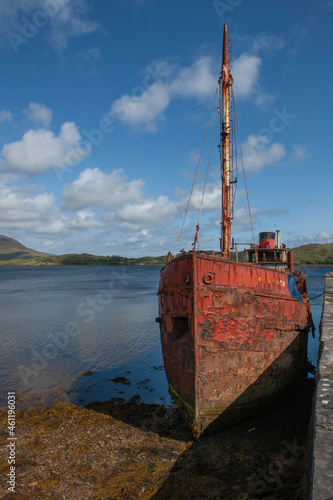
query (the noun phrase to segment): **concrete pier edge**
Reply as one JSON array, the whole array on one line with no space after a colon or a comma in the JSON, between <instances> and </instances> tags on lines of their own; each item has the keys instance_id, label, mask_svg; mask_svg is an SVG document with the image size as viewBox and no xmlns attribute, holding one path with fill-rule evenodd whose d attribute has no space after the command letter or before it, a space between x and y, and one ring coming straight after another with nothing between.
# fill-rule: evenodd
<instances>
[{"instance_id":1,"label":"concrete pier edge","mask_svg":"<svg viewBox=\"0 0 333 500\"><path fill-rule=\"evenodd\" d=\"M323 308L320 326L320 343L316 381L316 392L314 398L312 421L312 443L309 497L312 500L333 500L333 275L326 275L325 290Z\"/></svg>"}]
</instances>

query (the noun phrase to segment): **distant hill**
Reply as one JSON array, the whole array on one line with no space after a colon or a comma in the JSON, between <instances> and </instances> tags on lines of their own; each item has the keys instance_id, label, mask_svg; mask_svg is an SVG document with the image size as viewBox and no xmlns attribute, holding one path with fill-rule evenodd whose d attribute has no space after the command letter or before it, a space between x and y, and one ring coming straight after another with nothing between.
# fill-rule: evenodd
<instances>
[{"instance_id":1,"label":"distant hill","mask_svg":"<svg viewBox=\"0 0 333 500\"><path fill-rule=\"evenodd\" d=\"M298 247L292 249L293 252L294 264L299 265L333 265L333 243L327 243L325 244L309 244Z\"/></svg>"},{"instance_id":2,"label":"distant hill","mask_svg":"<svg viewBox=\"0 0 333 500\"><path fill-rule=\"evenodd\" d=\"M54 266L59 265L134 265L165 265L167 258L166 256L154 257L128 258L116 255L110 256L98 256L90 254L72 254L56 255L40 252L26 247L16 240L4 235L0 235L0 265L28 265L32 266L45 265L50 265Z\"/></svg>"},{"instance_id":3,"label":"distant hill","mask_svg":"<svg viewBox=\"0 0 333 500\"><path fill-rule=\"evenodd\" d=\"M15 239L9 237L4 235L0 235L0 261L4 261L16 259L28 259L32 257L45 257L51 255L51 254L36 251L32 249L26 247Z\"/></svg>"},{"instance_id":4,"label":"distant hill","mask_svg":"<svg viewBox=\"0 0 333 500\"><path fill-rule=\"evenodd\" d=\"M55 255L36 251L26 247L14 239L0 234L0 265L62 265L113 265L164 265L167 260L167 256L131 258L122 257L118 255L106 256L98 256L90 254L73 254ZM295 265L333 265L333 243L325 244L309 244L293 248L294 262ZM242 251L238 256L242 259Z\"/></svg>"},{"instance_id":5,"label":"distant hill","mask_svg":"<svg viewBox=\"0 0 333 500\"><path fill-rule=\"evenodd\" d=\"M45 257L36 258L30 265L64 265L107 266L133 266L162 265L166 264L167 256L155 257L127 258L116 255L110 256L98 256L84 253L82 254L75 254L53 255Z\"/></svg>"}]
</instances>

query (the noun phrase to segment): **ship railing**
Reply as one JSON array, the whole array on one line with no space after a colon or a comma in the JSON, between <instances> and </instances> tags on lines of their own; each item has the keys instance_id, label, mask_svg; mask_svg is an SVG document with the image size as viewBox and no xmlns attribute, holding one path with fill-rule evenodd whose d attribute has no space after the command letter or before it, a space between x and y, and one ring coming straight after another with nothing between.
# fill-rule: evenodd
<instances>
[{"instance_id":1,"label":"ship railing","mask_svg":"<svg viewBox=\"0 0 333 500\"><path fill-rule=\"evenodd\" d=\"M261 266L273 269L286 270L291 267L288 256L288 251L285 247L281 248L260 248L252 243L238 242L237 243L233 242L230 254L227 258L235 262L250 264L257 264ZM181 258L181 257L189 254L204 255L210 257L219 257L225 260L226 256L222 251L210 250L189 250L191 251L180 250L182 251L173 258ZM238 248L240 247L244 248L241 250ZM247 246L250 248L245 248Z\"/></svg>"}]
</instances>

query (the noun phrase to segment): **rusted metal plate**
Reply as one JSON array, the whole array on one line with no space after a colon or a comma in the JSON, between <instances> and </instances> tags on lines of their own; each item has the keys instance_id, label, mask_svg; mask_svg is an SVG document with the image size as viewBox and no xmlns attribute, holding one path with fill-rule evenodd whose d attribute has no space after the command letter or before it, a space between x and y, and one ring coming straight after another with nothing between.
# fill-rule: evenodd
<instances>
[{"instance_id":1,"label":"rusted metal plate","mask_svg":"<svg viewBox=\"0 0 333 500\"><path fill-rule=\"evenodd\" d=\"M227 425L238 419L257 411L298 382L305 372L307 356L307 333L311 325L311 318L308 303L298 292L297 298L293 297L288 286L288 273L254 265L235 263L216 256L212 257L202 254L191 253L171 261L162 269L159 292L159 309L162 345L165 368L171 392L198 436L207 427ZM305 296L304 284L299 276L298 284L300 290Z\"/></svg>"}]
</instances>

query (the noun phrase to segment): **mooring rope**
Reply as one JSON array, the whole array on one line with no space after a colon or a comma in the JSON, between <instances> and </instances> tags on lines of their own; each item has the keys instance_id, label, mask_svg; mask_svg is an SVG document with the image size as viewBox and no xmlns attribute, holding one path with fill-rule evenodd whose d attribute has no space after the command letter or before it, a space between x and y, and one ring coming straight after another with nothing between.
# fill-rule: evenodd
<instances>
[{"instance_id":1,"label":"mooring rope","mask_svg":"<svg viewBox=\"0 0 333 500\"><path fill-rule=\"evenodd\" d=\"M333 302L333 298L327 298L319 302L313 303L308 303L311 305L309 306L322 304L327 301L332 302Z\"/></svg>"},{"instance_id":2,"label":"mooring rope","mask_svg":"<svg viewBox=\"0 0 333 500\"><path fill-rule=\"evenodd\" d=\"M318 295L310 298L310 297L307 299L312 300L313 300L323 295L325 292L323 292Z\"/></svg>"},{"instance_id":3,"label":"mooring rope","mask_svg":"<svg viewBox=\"0 0 333 500\"><path fill-rule=\"evenodd\" d=\"M310 305L318 305L324 303L326 301L332 302L333 300L333 298L331 298L325 297L322 301L314 303L310 303ZM333 292L329 292L325 291L327 292L322 292L322 294L318 295L317 297L319 297L319 296L324 294L324 293L327 294L333 294ZM314 298L309 298L309 300L312 300L316 298L316 297L313 297Z\"/></svg>"}]
</instances>

